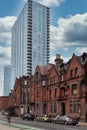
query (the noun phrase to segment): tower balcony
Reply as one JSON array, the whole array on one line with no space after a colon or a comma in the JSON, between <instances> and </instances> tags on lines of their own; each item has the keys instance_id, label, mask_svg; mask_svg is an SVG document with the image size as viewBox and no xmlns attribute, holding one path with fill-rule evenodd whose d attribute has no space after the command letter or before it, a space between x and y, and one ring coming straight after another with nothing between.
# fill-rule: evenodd
<instances>
[{"instance_id":1,"label":"tower balcony","mask_svg":"<svg viewBox=\"0 0 87 130\"><path fill-rule=\"evenodd\" d=\"M29 58L27 61L28 64L32 64L32 62ZM28 67L31 68L31 66Z\"/></svg>"},{"instance_id":2,"label":"tower balcony","mask_svg":"<svg viewBox=\"0 0 87 130\"><path fill-rule=\"evenodd\" d=\"M50 45L47 45L47 49L49 49Z\"/></svg>"},{"instance_id":3,"label":"tower balcony","mask_svg":"<svg viewBox=\"0 0 87 130\"><path fill-rule=\"evenodd\" d=\"M30 53L32 53L32 49L28 49L27 52L28 53L28 57L31 57L31 54ZM29 53L29 52L31 52Z\"/></svg>"},{"instance_id":4,"label":"tower balcony","mask_svg":"<svg viewBox=\"0 0 87 130\"><path fill-rule=\"evenodd\" d=\"M32 20L30 21L28 21L28 25L32 25Z\"/></svg>"},{"instance_id":5,"label":"tower balcony","mask_svg":"<svg viewBox=\"0 0 87 130\"><path fill-rule=\"evenodd\" d=\"M31 50L27 50L27 55L30 56L32 55L32 50L30 49Z\"/></svg>"},{"instance_id":6,"label":"tower balcony","mask_svg":"<svg viewBox=\"0 0 87 130\"><path fill-rule=\"evenodd\" d=\"M28 30L31 34L32 29L32 25L28 25Z\"/></svg>"},{"instance_id":7,"label":"tower balcony","mask_svg":"<svg viewBox=\"0 0 87 130\"><path fill-rule=\"evenodd\" d=\"M28 32L27 36L32 36L32 33L30 32Z\"/></svg>"},{"instance_id":8,"label":"tower balcony","mask_svg":"<svg viewBox=\"0 0 87 130\"><path fill-rule=\"evenodd\" d=\"M28 0L28 3L32 3L32 0Z\"/></svg>"},{"instance_id":9,"label":"tower balcony","mask_svg":"<svg viewBox=\"0 0 87 130\"><path fill-rule=\"evenodd\" d=\"M51 60L47 59L47 63L49 63L49 61Z\"/></svg>"},{"instance_id":10,"label":"tower balcony","mask_svg":"<svg viewBox=\"0 0 87 130\"><path fill-rule=\"evenodd\" d=\"M29 66L29 62L27 67L29 68L26 70L31 71L32 65L30 64Z\"/></svg>"},{"instance_id":11,"label":"tower balcony","mask_svg":"<svg viewBox=\"0 0 87 130\"><path fill-rule=\"evenodd\" d=\"M48 33L47 37L47 41L51 40L50 39L50 35Z\"/></svg>"},{"instance_id":12,"label":"tower balcony","mask_svg":"<svg viewBox=\"0 0 87 130\"><path fill-rule=\"evenodd\" d=\"M28 21L32 21L32 17L28 17L30 16L27 17Z\"/></svg>"},{"instance_id":13,"label":"tower balcony","mask_svg":"<svg viewBox=\"0 0 87 130\"><path fill-rule=\"evenodd\" d=\"M47 57L51 56L50 55L50 50L47 50Z\"/></svg>"},{"instance_id":14,"label":"tower balcony","mask_svg":"<svg viewBox=\"0 0 87 130\"><path fill-rule=\"evenodd\" d=\"M31 41L32 37L31 35L30 35L28 35L28 39L30 39Z\"/></svg>"},{"instance_id":15,"label":"tower balcony","mask_svg":"<svg viewBox=\"0 0 87 130\"><path fill-rule=\"evenodd\" d=\"M32 1L28 2L28 8L31 8L32 6L32 2L30 2Z\"/></svg>"},{"instance_id":16,"label":"tower balcony","mask_svg":"<svg viewBox=\"0 0 87 130\"><path fill-rule=\"evenodd\" d=\"M32 17L32 12L29 11L28 16L28 17Z\"/></svg>"},{"instance_id":17,"label":"tower balcony","mask_svg":"<svg viewBox=\"0 0 87 130\"><path fill-rule=\"evenodd\" d=\"M47 53L47 57L48 56L51 54Z\"/></svg>"},{"instance_id":18,"label":"tower balcony","mask_svg":"<svg viewBox=\"0 0 87 130\"><path fill-rule=\"evenodd\" d=\"M32 51L27 51L27 55L29 56L26 57L31 57L32 55Z\"/></svg>"},{"instance_id":19,"label":"tower balcony","mask_svg":"<svg viewBox=\"0 0 87 130\"><path fill-rule=\"evenodd\" d=\"M27 17L28 21L32 21L32 17L28 17L30 16Z\"/></svg>"},{"instance_id":20,"label":"tower balcony","mask_svg":"<svg viewBox=\"0 0 87 130\"><path fill-rule=\"evenodd\" d=\"M28 39L27 41L27 45L30 46L31 46L32 42L33 41Z\"/></svg>"},{"instance_id":21,"label":"tower balcony","mask_svg":"<svg viewBox=\"0 0 87 130\"><path fill-rule=\"evenodd\" d=\"M48 34L47 36L47 41L51 40L50 39L50 36Z\"/></svg>"},{"instance_id":22,"label":"tower balcony","mask_svg":"<svg viewBox=\"0 0 87 130\"><path fill-rule=\"evenodd\" d=\"M48 27L47 29L47 35L51 34L50 33L50 29Z\"/></svg>"},{"instance_id":23,"label":"tower balcony","mask_svg":"<svg viewBox=\"0 0 87 130\"><path fill-rule=\"evenodd\" d=\"M50 30L50 23L47 23L47 30Z\"/></svg>"},{"instance_id":24,"label":"tower balcony","mask_svg":"<svg viewBox=\"0 0 87 130\"><path fill-rule=\"evenodd\" d=\"M32 29L29 29L29 27L27 33L30 33L28 34L32 33Z\"/></svg>"},{"instance_id":25,"label":"tower balcony","mask_svg":"<svg viewBox=\"0 0 87 130\"><path fill-rule=\"evenodd\" d=\"M27 40L32 41L32 37L27 37Z\"/></svg>"},{"instance_id":26,"label":"tower balcony","mask_svg":"<svg viewBox=\"0 0 87 130\"><path fill-rule=\"evenodd\" d=\"M32 30L32 24L29 24L27 25L28 31Z\"/></svg>"},{"instance_id":27,"label":"tower balcony","mask_svg":"<svg viewBox=\"0 0 87 130\"><path fill-rule=\"evenodd\" d=\"M30 39L27 40L29 47L32 42L32 40Z\"/></svg>"},{"instance_id":28,"label":"tower balcony","mask_svg":"<svg viewBox=\"0 0 87 130\"><path fill-rule=\"evenodd\" d=\"M32 47L28 46L28 48L27 52L32 52L31 49L32 51Z\"/></svg>"}]
</instances>

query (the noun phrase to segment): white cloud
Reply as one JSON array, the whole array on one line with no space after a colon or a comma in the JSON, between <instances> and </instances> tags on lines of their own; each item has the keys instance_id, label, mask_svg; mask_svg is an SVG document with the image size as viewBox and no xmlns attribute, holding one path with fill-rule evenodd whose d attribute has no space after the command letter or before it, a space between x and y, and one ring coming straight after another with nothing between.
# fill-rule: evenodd
<instances>
[{"instance_id":1,"label":"white cloud","mask_svg":"<svg viewBox=\"0 0 87 130\"><path fill-rule=\"evenodd\" d=\"M76 50L80 55L85 52L87 52L87 47L81 47L83 48L78 47Z\"/></svg>"},{"instance_id":2,"label":"white cloud","mask_svg":"<svg viewBox=\"0 0 87 130\"><path fill-rule=\"evenodd\" d=\"M6 64L10 64L11 60L10 62L11 56L11 47L1 47L0 45L0 64L4 64L2 65Z\"/></svg>"},{"instance_id":3,"label":"white cloud","mask_svg":"<svg viewBox=\"0 0 87 130\"><path fill-rule=\"evenodd\" d=\"M63 0L38 0L39 2L40 3L47 6L58 6L63 2L65 1Z\"/></svg>"},{"instance_id":4,"label":"white cloud","mask_svg":"<svg viewBox=\"0 0 87 130\"><path fill-rule=\"evenodd\" d=\"M58 21L58 27L52 26L50 27L51 33L50 35L51 39L51 51L54 50L63 49L64 47L64 51L68 50L68 47L75 47L77 48L78 46L82 48L86 48L84 49L87 50L87 13L81 15L79 14L72 16L65 18L67 19L61 18L59 18ZM80 49L79 50L80 52Z\"/></svg>"},{"instance_id":5,"label":"white cloud","mask_svg":"<svg viewBox=\"0 0 87 130\"><path fill-rule=\"evenodd\" d=\"M35 1L46 6L50 6L48 7L53 6L60 6L61 3L65 1L66 0L33 0ZM23 0L26 2L27 2L27 0Z\"/></svg>"},{"instance_id":6,"label":"white cloud","mask_svg":"<svg viewBox=\"0 0 87 130\"><path fill-rule=\"evenodd\" d=\"M4 42L9 44L10 42L11 44L11 28L14 23L16 19L16 17L15 17L5 16L7 17L0 18L0 42Z\"/></svg>"},{"instance_id":7,"label":"white cloud","mask_svg":"<svg viewBox=\"0 0 87 130\"><path fill-rule=\"evenodd\" d=\"M7 16L6 17L0 18L0 88L1 92L0 90L0 96L4 95L3 94L3 84L4 80L3 82L4 74L4 69L3 65L8 64L10 64L11 60L11 47L7 47L10 43L11 45L11 28L14 23L16 19L16 17L11 16L13 17Z\"/></svg>"},{"instance_id":8,"label":"white cloud","mask_svg":"<svg viewBox=\"0 0 87 130\"><path fill-rule=\"evenodd\" d=\"M27 2L27 0L23 0L26 2Z\"/></svg>"},{"instance_id":9,"label":"white cloud","mask_svg":"<svg viewBox=\"0 0 87 130\"><path fill-rule=\"evenodd\" d=\"M11 33L9 32L1 32L0 35L0 42L4 42L8 44L11 43Z\"/></svg>"}]
</instances>

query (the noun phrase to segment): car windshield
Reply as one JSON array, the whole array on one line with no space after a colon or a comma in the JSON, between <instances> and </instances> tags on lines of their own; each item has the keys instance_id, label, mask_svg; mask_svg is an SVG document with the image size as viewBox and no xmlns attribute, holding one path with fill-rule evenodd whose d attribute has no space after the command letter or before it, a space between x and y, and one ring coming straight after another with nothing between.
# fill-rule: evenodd
<instances>
[{"instance_id":1,"label":"car windshield","mask_svg":"<svg viewBox=\"0 0 87 130\"><path fill-rule=\"evenodd\" d=\"M28 114L23 115L26 116L28 116Z\"/></svg>"},{"instance_id":2,"label":"car windshield","mask_svg":"<svg viewBox=\"0 0 87 130\"><path fill-rule=\"evenodd\" d=\"M55 119L59 118L59 116L58 114L55 118Z\"/></svg>"},{"instance_id":3,"label":"car windshield","mask_svg":"<svg viewBox=\"0 0 87 130\"><path fill-rule=\"evenodd\" d=\"M63 116L63 120L64 119L68 121L69 119L69 117L65 116Z\"/></svg>"}]
</instances>

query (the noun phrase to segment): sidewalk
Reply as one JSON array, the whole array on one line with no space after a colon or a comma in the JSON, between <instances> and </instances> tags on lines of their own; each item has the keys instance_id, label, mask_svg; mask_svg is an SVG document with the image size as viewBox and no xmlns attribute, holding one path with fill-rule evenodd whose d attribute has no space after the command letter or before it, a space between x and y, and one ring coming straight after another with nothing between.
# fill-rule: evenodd
<instances>
[{"instance_id":1,"label":"sidewalk","mask_svg":"<svg viewBox=\"0 0 87 130\"><path fill-rule=\"evenodd\" d=\"M10 126L11 125L7 126L9 125L4 125L0 124L0 130L21 130L19 128L15 128Z\"/></svg>"},{"instance_id":2,"label":"sidewalk","mask_svg":"<svg viewBox=\"0 0 87 130\"><path fill-rule=\"evenodd\" d=\"M87 122L79 122L78 125L81 126L87 126Z\"/></svg>"},{"instance_id":3,"label":"sidewalk","mask_svg":"<svg viewBox=\"0 0 87 130\"><path fill-rule=\"evenodd\" d=\"M14 124L14 123L9 124L6 122L1 122L0 120L0 130L42 130L44 129L34 128L35 127L30 127L23 125Z\"/></svg>"}]
</instances>

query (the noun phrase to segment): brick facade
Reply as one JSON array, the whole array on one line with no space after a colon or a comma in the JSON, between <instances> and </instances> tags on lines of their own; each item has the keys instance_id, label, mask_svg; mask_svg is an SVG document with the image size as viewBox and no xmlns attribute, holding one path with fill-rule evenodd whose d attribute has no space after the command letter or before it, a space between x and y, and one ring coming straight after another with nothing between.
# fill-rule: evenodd
<instances>
[{"instance_id":1,"label":"brick facade","mask_svg":"<svg viewBox=\"0 0 87 130\"><path fill-rule=\"evenodd\" d=\"M20 80L20 85L16 82L14 89L11 94L10 97L12 100L11 95L14 95L13 101L15 98L14 106L16 103L20 112L20 108L23 108L23 110L25 106L27 107L26 111L23 111L24 113L29 112L27 113L31 112L37 116L38 115L45 115L45 114L49 115L54 116L58 114L67 115L73 117L78 117L82 120L87 121L87 53L84 53L80 56L75 56L77 55L73 54L70 60L66 63L63 62L63 59L61 59L59 54L56 55L55 64L48 64L45 66L37 66L35 72L34 76L24 77L16 80ZM27 80L27 86L24 87L24 85L22 83L25 81L23 80ZM27 91L27 93L23 93L26 91ZM26 96L27 94L27 98ZM24 99L24 103L23 101Z\"/></svg>"},{"instance_id":2,"label":"brick facade","mask_svg":"<svg viewBox=\"0 0 87 130\"><path fill-rule=\"evenodd\" d=\"M0 99L0 110L5 110L8 106L9 97L7 96L1 96Z\"/></svg>"}]
</instances>

